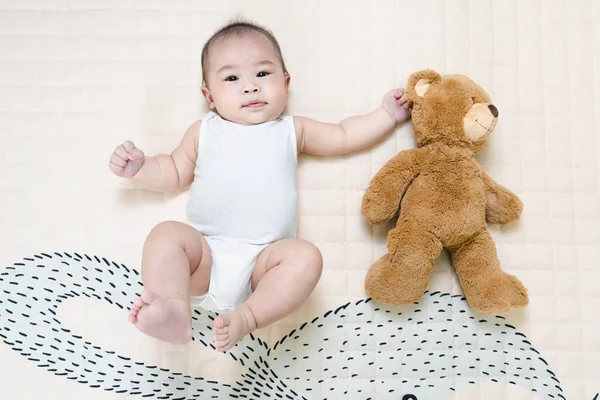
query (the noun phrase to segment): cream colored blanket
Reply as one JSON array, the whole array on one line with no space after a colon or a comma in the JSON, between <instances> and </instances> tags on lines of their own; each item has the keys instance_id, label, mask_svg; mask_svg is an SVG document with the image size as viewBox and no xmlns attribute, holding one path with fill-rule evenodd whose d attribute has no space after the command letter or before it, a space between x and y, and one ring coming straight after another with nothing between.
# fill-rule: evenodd
<instances>
[{"instance_id":1,"label":"cream colored blanket","mask_svg":"<svg viewBox=\"0 0 600 400\"><path fill-rule=\"evenodd\" d=\"M600 163L600 78L600 5L593 0L559 1L251 1L0 1L0 398L5 399L96 399L157 398L456 399L592 399L600 390ZM229 354L215 354L210 347L210 317L207 313L195 312L195 341L188 346L168 346L142 336L126 321L127 309L139 288L140 255L144 239L152 226L166 219L183 220L187 193L167 195L136 191L108 171L108 158L115 145L130 138L148 154L171 151L189 125L206 111L200 91L200 51L209 34L237 13L270 27L278 37L292 78L289 112L333 122L351 114L368 112L379 105L384 92L402 86L411 73L422 68L469 75L489 92L500 111L500 122L479 159L492 177L521 196L526 208L520 221L505 227L491 226L503 268L518 276L529 289L531 302L526 309L500 317L473 314L464 301L446 255L438 261L428 292L418 304L391 309L366 301L362 285L367 268L385 251L386 225L372 230L359 214L361 195L375 172L398 151L414 146L410 122L369 150L339 158L301 157L299 164L300 188L300 237L314 242L323 252L325 264L322 280L306 305L289 318L246 339Z\"/></svg>"}]
</instances>

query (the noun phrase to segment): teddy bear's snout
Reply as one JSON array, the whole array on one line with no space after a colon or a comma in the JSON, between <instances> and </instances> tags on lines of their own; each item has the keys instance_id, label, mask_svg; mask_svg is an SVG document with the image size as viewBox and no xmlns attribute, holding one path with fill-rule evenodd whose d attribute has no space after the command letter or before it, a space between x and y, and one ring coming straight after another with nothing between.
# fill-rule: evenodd
<instances>
[{"instance_id":1,"label":"teddy bear's snout","mask_svg":"<svg viewBox=\"0 0 600 400\"><path fill-rule=\"evenodd\" d=\"M497 118L499 114L498 111L498 110L493 104L489 104L488 107L490 111L494 117L495 118Z\"/></svg>"}]
</instances>

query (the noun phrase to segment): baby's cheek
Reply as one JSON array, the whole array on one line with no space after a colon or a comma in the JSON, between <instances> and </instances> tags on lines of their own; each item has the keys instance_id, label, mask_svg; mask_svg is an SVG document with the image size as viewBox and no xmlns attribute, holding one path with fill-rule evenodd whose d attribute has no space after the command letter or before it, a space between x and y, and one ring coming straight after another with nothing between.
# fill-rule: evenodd
<instances>
[{"instance_id":1,"label":"baby's cheek","mask_svg":"<svg viewBox=\"0 0 600 400\"><path fill-rule=\"evenodd\" d=\"M282 107L286 105L288 98L288 94L285 88L285 86L281 87L277 87L274 92L273 94L276 99L277 103Z\"/></svg>"},{"instance_id":2,"label":"baby's cheek","mask_svg":"<svg viewBox=\"0 0 600 400\"><path fill-rule=\"evenodd\" d=\"M234 99L235 100L239 92L236 88L232 87L228 87L223 92L224 101L231 103Z\"/></svg>"},{"instance_id":3,"label":"baby's cheek","mask_svg":"<svg viewBox=\"0 0 600 400\"><path fill-rule=\"evenodd\" d=\"M237 93L230 89L221 93L220 100L218 104L219 105L224 108L229 108L236 107L240 105L242 100L240 98L237 94Z\"/></svg>"}]
</instances>

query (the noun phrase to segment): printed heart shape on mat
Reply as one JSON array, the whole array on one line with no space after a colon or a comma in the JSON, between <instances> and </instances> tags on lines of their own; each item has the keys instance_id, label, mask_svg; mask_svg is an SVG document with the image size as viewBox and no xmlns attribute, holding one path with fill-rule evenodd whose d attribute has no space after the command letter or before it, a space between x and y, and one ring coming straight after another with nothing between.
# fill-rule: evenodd
<instances>
[{"instance_id":1,"label":"printed heart shape on mat","mask_svg":"<svg viewBox=\"0 0 600 400\"><path fill-rule=\"evenodd\" d=\"M242 365L243 373L233 385L186 375L131 359L90 342L66 328L57 317L57 309L67 300L81 296L105 302L125 311L143 288L137 271L102 257L56 252L38 254L11 265L0 276L0 339L13 350L50 372L95 388L119 393L166 399L220 398L254 398L322 399L326 398L419 400L432 398L449 399L462 387L482 382L502 382L532 391L541 399L564 399L559 381L547 363L525 336L499 316L493 317L472 311L463 297L439 292L427 292L420 301L401 307L389 307L364 299L343 305L301 325L287 334L271 347L251 334L227 353L233 360ZM193 309L194 340L212 350L212 322L216 314L199 309Z\"/></svg>"}]
</instances>

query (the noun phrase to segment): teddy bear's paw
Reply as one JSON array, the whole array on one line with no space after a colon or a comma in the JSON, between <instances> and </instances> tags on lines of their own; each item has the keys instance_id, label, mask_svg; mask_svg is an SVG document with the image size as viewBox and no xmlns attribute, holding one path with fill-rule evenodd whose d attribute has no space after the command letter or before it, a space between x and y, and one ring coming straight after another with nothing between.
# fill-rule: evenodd
<instances>
[{"instance_id":1,"label":"teddy bear's paw","mask_svg":"<svg viewBox=\"0 0 600 400\"><path fill-rule=\"evenodd\" d=\"M361 212L367 222L371 225L377 225L385 222L391 218L397 209L397 207L389 206L384 200L385 196L374 194L372 190L368 190L363 197L361 207Z\"/></svg>"},{"instance_id":2,"label":"teddy bear's paw","mask_svg":"<svg viewBox=\"0 0 600 400\"><path fill-rule=\"evenodd\" d=\"M521 282L515 277L502 271L499 271L486 281L478 285L471 286L471 290L465 290L465 297L473 309L489 314L501 313L506 312L512 309L523 307L529 303L527 291Z\"/></svg>"},{"instance_id":3,"label":"teddy bear's paw","mask_svg":"<svg viewBox=\"0 0 600 400\"><path fill-rule=\"evenodd\" d=\"M366 277L365 288L367 295L374 300L385 304L396 305L409 304L417 300L424 294L429 279L422 274L409 273L400 265L392 264L388 253L377 261L369 270Z\"/></svg>"},{"instance_id":4,"label":"teddy bear's paw","mask_svg":"<svg viewBox=\"0 0 600 400\"><path fill-rule=\"evenodd\" d=\"M518 219L522 213L523 209L523 203L516 195L504 188L500 188L494 192L486 193L486 199L487 203L486 208L486 220L491 223L496 224L508 224Z\"/></svg>"}]
</instances>

